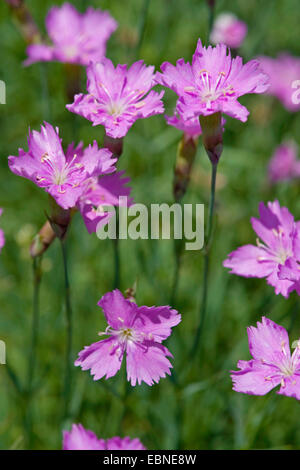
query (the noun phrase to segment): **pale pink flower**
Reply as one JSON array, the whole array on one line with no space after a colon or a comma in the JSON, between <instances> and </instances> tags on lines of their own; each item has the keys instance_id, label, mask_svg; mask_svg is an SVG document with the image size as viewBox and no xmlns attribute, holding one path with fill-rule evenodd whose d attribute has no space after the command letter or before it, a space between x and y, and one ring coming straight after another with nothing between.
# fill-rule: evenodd
<instances>
[{"instance_id":1,"label":"pale pink flower","mask_svg":"<svg viewBox=\"0 0 300 470\"><path fill-rule=\"evenodd\" d=\"M90 6L84 14L77 11L74 6L68 3L64 3L61 7L52 7L46 18L46 27L49 35L54 45L40 44L32 44L28 46L27 51L28 57L24 64L29 65L38 61L57 61L84 65L101 60L105 56L106 50L106 42L117 27L116 21L112 18L108 12L94 9Z\"/></svg>"},{"instance_id":2,"label":"pale pink flower","mask_svg":"<svg viewBox=\"0 0 300 470\"><path fill-rule=\"evenodd\" d=\"M262 317L262 322L257 322L257 327L251 327L247 328L249 343L249 349L253 359L249 361L239 361L237 365L240 371L231 371L231 377L233 381L233 390L252 395L264 395L277 386L281 386L277 393L283 395L293 397L300 401L300 340L298 340L292 356L290 350L288 333L282 326L278 325L269 319Z\"/></svg>"},{"instance_id":3,"label":"pale pink flower","mask_svg":"<svg viewBox=\"0 0 300 470\"><path fill-rule=\"evenodd\" d=\"M238 19L235 14L229 13L221 13L216 19L214 23L210 38L210 41L214 44L224 43L226 45L231 48L237 48L241 46L245 38L248 29L246 23Z\"/></svg>"},{"instance_id":4,"label":"pale pink flower","mask_svg":"<svg viewBox=\"0 0 300 470\"><path fill-rule=\"evenodd\" d=\"M300 160L297 159L298 149L296 144L294 141L290 141L284 143L277 147L269 163L268 170L268 175L269 179L272 183L276 183L280 181L287 181L300 176Z\"/></svg>"},{"instance_id":5,"label":"pale pink flower","mask_svg":"<svg viewBox=\"0 0 300 470\"><path fill-rule=\"evenodd\" d=\"M273 58L265 56L259 57L257 59L260 63L263 70L269 76L270 86L267 93L278 98L286 109L293 112L300 110L300 57L294 57L287 53L281 53L277 58Z\"/></svg>"},{"instance_id":6,"label":"pale pink flower","mask_svg":"<svg viewBox=\"0 0 300 470\"><path fill-rule=\"evenodd\" d=\"M129 437L121 438L117 436L106 440L102 439L98 439L96 435L91 431L86 429L80 424L73 424L71 431L63 431L63 450L147 450L140 441L138 438L130 439Z\"/></svg>"},{"instance_id":7,"label":"pale pink flower","mask_svg":"<svg viewBox=\"0 0 300 470\"><path fill-rule=\"evenodd\" d=\"M281 294L286 298L295 289L300 295L300 285L295 278L295 268L291 274L291 260L300 261L300 227L299 222L295 222L292 214L284 207L280 207L279 202L274 202L268 202L267 207L261 202L259 206L260 219L251 218L252 227L261 240L257 239L257 246L253 245L245 245L240 247L236 250L229 254L223 265L231 270L230 272L240 276L249 277L266 278L268 283L275 288L275 294ZM281 271L285 266L285 271Z\"/></svg>"},{"instance_id":8,"label":"pale pink flower","mask_svg":"<svg viewBox=\"0 0 300 470\"><path fill-rule=\"evenodd\" d=\"M127 378L133 387L143 381L149 385L159 381L163 377L170 373L172 366L166 356L172 356L168 349L160 343L170 336L172 327L176 326L181 320L181 316L168 306L155 307L137 306L135 302L125 299L118 289L105 294L97 304L103 309L108 326L100 335L107 335L108 338L87 346L80 352L75 364L85 370L90 370L96 381L103 377L107 379L115 375L121 367L123 357L126 353Z\"/></svg>"}]
</instances>

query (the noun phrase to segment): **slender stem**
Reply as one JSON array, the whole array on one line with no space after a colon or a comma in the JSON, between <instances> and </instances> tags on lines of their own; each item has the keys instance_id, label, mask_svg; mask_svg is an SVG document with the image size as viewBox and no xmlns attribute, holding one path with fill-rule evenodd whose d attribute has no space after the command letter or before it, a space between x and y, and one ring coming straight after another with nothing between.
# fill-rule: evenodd
<instances>
[{"instance_id":1,"label":"slender stem","mask_svg":"<svg viewBox=\"0 0 300 470\"><path fill-rule=\"evenodd\" d=\"M30 394L32 390L32 386L34 374L36 359L36 349L38 340L39 320L39 299L41 279L41 271L40 267L41 263L41 257L34 257L33 260L33 314L32 319L31 340L31 344L28 363L28 376L27 385L28 393Z\"/></svg>"},{"instance_id":2,"label":"slender stem","mask_svg":"<svg viewBox=\"0 0 300 470\"><path fill-rule=\"evenodd\" d=\"M209 5L209 17L208 26L207 39L207 43L208 45L209 41L213 25L214 20L215 6L215 2L210 2Z\"/></svg>"},{"instance_id":3,"label":"slender stem","mask_svg":"<svg viewBox=\"0 0 300 470\"><path fill-rule=\"evenodd\" d=\"M64 271L65 289L65 296L66 318L66 341L65 372L64 393L63 391L64 401L64 418L68 417L68 412L70 399L71 385L71 377L72 355L72 313L70 293L70 286L68 273L66 245L64 240L60 240L61 244L63 260Z\"/></svg>"},{"instance_id":4,"label":"slender stem","mask_svg":"<svg viewBox=\"0 0 300 470\"><path fill-rule=\"evenodd\" d=\"M113 241L114 255L114 264L115 268L114 277L114 289L119 289L120 287L120 252L119 237L118 239L119 233L119 217L118 206L116 209L116 237Z\"/></svg>"},{"instance_id":5,"label":"slender stem","mask_svg":"<svg viewBox=\"0 0 300 470\"><path fill-rule=\"evenodd\" d=\"M182 247L181 240L178 240L174 239L174 262L175 266L171 292L170 299L170 305L173 307L175 303L177 290L179 282L179 278L181 265L182 256L181 258L182 251Z\"/></svg>"},{"instance_id":6,"label":"slender stem","mask_svg":"<svg viewBox=\"0 0 300 470\"><path fill-rule=\"evenodd\" d=\"M200 309L199 314L200 319L198 327L196 333L195 339L192 350L192 356L195 356L201 337L205 319L207 307L208 286L209 270L209 254L212 236L213 219L215 202L215 190L216 184L217 164L212 164L211 185L210 201L209 210L209 215L207 228L207 232L204 250L203 280L202 297L200 305Z\"/></svg>"},{"instance_id":7,"label":"slender stem","mask_svg":"<svg viewBox=\"0 0 300 470\"><path fill-rule=\"evenodd\" d=\"M144 0L144 2L141 15L139 27L138 39L135 51L135 57L139 59L140 52L144 37L145 29L150 2L150 0Z\"/></svg>"},{"instance_id":8,"label":"slender stem","mask_svg":"<svg viewBox=\"0 0 300 470\"><path fill-rule=\"evenodd\" d=\"M25 417L24 419L28 441L29 450L32 446L33 436L32 398L34 375L36 362L36 350L38 341L39 321L39 299L41 279L41 257L35 257L33 260L33 313L32 318L31 339L31 343L28 361L27 387L26 392L26 398Z\"/></svg>"}]
</instances>

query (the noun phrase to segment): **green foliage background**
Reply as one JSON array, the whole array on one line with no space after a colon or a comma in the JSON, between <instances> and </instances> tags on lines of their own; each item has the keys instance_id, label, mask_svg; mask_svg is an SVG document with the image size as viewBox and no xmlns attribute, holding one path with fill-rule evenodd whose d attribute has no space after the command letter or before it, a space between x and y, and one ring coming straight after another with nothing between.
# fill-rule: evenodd
<instances>
[{"instance_id":1,"label":"green foliage background","mask_svg":"<svg viewBox=\"0 0 300 470\"><path fill-rule=\"evenodd\" d=\"M229 274L222 264L228 253L240 245L256 241L248 219L257 215L258 202L277 199L300 220L299 185L297 181L270 187L265 176L268 161L276 146L285 138L299 139L300 113L290 114L274 97L254 95L239 100L249 108L250 116L246 124L227 118L223 155L219 165L218 188L216 199L217 223L213 245L208 308L201 348L191 367L188 352L192 344L197 324L202 282L202 253L190 251L183 254L181 274L174 307L182 314L182 323L175 328L169 346L173 353L174 375L182 382L179 388L168 377L152 387L144 385L128 390L126 410L123 405L124 371L108 381L94 382L89 374L74 366L71 409L73 417L65 423L60 421L65 342L64 289L60 248L57 242L46 252L43 262L40 327L34 393L31 398L34 415L34 439L31 447L37 449L60 449L62 441L62 430L70 427L71 422L81 423L104 439L115 435L139 437L149 449L233 449L274 448L295 449L300 447L299 404L295 399L279 396L273 391L264 397L245 396L232 391L229 373L240 359L250 359L245 328L265 315L291 330L291 341L300 337L299 299L295 292L287 299L277 296L265 280L240 278ZM7 164L7 155L16 155L18 147L26 147L28 128L38 129L44 119L58 126L64 143L83 140L86 145L96 138L102 145L104 131L66 110L66 77L64 67L61 63L36 64L24 69L25 44L5 2L0 2L0 77L7 85L7 104L0 107L0 206L5 210L0 222L6 236L6 244L0 257L0 338L6 341L8 362L22 384L26 378L32 316L32 266L28 251L31 238L44 222L48 204L47 195L32 183L10 173ZM69 236L69 248L74 320L73 357L86 345L97 340L97 332L103 330L105 323L97 302L103 294L113 288L114 269L113 244L88 234L78 214L73 221ZM145 204L171 202L173 170L180 132L167 126L163 115L136 122L126 137L124 152L118 165L131 177L134 200ZM204 42L207 34L208 10L205 0L151 0L140 57L158 68L164 60L174 63L180 56L190 61L199 36ZM284 50L300 56L298 0L229 0L216 0L217 12L232 11L249 25L248 35L239 53L247 60L262 54L273 56ZM138 280L137 302L141 305L163 305L169 303L174 267L173 240L122 241L121 246L121 289L125 290ZM119 28L109 41L107 55L116 63L130 63L136 60L136 47L144 0L72 1L83 12L87 5L109 10L119 23ZM0 449L27 448L27 438L23 420L30 400L18 393L3 364L0 368ZM209 163L200 142L191 183L183 203L203 202L207 207L209 191ZM44 20L48 9L63 2L28 0L27 4L40 28L45 31ZM171 114L176 96L167 90L165 95L166 111ZM85 72L81 88L85 90Z\"/></svg>"}]
</instances>

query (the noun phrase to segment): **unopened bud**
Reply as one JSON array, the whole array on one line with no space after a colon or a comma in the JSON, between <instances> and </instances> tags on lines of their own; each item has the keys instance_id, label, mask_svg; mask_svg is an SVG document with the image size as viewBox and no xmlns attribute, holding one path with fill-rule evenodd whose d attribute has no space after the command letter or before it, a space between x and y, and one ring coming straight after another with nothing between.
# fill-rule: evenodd
<instances>
[{"instance_id":1,"label":"unopened bud","mask_svg":"<svg viewBox=\"0 0 300 470\"><path fill-rule=\"evenodd\" d=\"M136 294L137 286L137 281L135 281L132 287L129 288L125 290L125 298L132 302L136 302L135 298Z\"/></svg>"},{"instance_id":2,"label":"unopened bud","mask_svg":"<svg viewBox=\"0 0 300 470\"><path fill-rule=\"evenodd\" d=\"M173 188L173 192L176 202L180 201L186 192L190 179L191 172L195 157L196 156L198 139L188 136L184 134L181 140L178 145L177 154L174 172Z\"/></svg>"},{"instance_id":3,"label":"unopened bud","mask_svg":"<svg viewBox=\"0 0 300 470\"><path fill-rule=\"evenodd\" d=\"M200 116L200 123L202 130L203 144L210 159L212 164L215 165L217 164L222 153L223 147L223 136L222 119L221 114L222 113L218 112L207 116Z\"/></svg>"},{"instance_id":4,"label":"unopened bud","mask_svg":"<svg viewBox=\"0 0 300 470\"><path fill-rule=\"evenodd\" d=\"M123 151L123 138L112 138L106 135L104 137L104 144L103 146L111 151L114 157L119 159Z\"/></svg>"},{"instance_id":5,"label":"unopened bud","mask_svg":"<svg viewBox=\"0 0 300 470\"><path fill-rule=\"evenodd\" d=\"M44 253L53 242L56 237L62 240L65 238L74 210L72 209L66 210L60 207L51 196L49 197L50 203L51 216L47 216L48 219L43 226L36 236L35 236L30 248L30 253L32 257L37 257Z\"/></svg>"},{"instance_id":6,"label":"unopened bud","mask_svg":"<svg viewBox=\"0 0 300 470\"><path fill-rule=\"evenodd\" d=\"M42 38L39 30L27 6L23 0L6 0L7 4L10 6L12 13L16 19L18 23L25 40L29 44L37 42L41 42Z\"/></svg>"}]
</instances>

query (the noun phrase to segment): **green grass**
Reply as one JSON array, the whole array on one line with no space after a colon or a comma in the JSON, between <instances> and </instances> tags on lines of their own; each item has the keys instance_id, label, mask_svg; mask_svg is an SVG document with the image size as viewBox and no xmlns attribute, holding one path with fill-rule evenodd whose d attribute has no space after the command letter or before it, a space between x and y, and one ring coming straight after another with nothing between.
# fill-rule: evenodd
<instances>
[{"instance_id":1,"label":"green grass","mask_svg":"<svg viewBox=\"0 0 300 470\"><path fill-rule=\"evenodd\" d=\"M245 396L232 391L229 371L236 367L237 359L250 359L245 328L265 315L288 328L292 324L291 340L298 339L300 324L298 296L294 293L287 299L277 296L265 280L247 279L229 275L222 263L228 253L240 245L256 241L248 219L257 215L258 202L277 199L300 220L299 187L297 182L269 187L266 182L266 168L271 154L284 138L291 137L299 141L300 115L288 113L278 101L267 96L252 95L240 100L251 112L246 124L227 118L223 155L220 160L218 180L223 182L216 195L217 226L213 246L207 315L202 338L201 355L195 357L187 377L185 372L189 367L189 352L196 331L202 282L202 252L184 252L180 279L174 307L182 314L182 323L174 329L169 345L174 357L174 373L181 383L180 389L175 390L174 383L166 378L153 387L144 385L129 390L125 415L123 408L124 371L108 381L93 382L89 373L73 367L72 422L79 422L102 438L118 435L137 437L150 449L182 448L191 449L235 449L272 448L296 449L300 447L299 403L294 399L276 395L274 391L264 397ZM16 155L18 147L26 147L28 128L38 129L44 119L58 126L64 143L82 140L87 144L96 138L102 144L104 131L66 110L66 79L63 65L58 63L36 64L24 69L25 45L5 3L0 3L1 50L0 77L7 85L7 105L0 105L0 207L5 208L0 223L7 240L0 259L0 338L6 341L8 362L23 385L26 378L30 341L32 306L32 269L28 250L31 238L44 222L48 204L47 195L32 183L10 173L7 164L7 155ZM32 397L34 416L34 436L32 447L36 449L61 449L62 431L70 426L70 421L61 423L62 394L65 346L65 329L63 272L59 243L55 242L44 256L40 309L40 328L35 379L35 392ZM113 288L114 270L113 245L109 240L101 241L94 235L88 235L80 216L76 215L72 223L68 242L74 322L73 358L86 345L97 340L97 333L105 328L104 318L97 303L102 295ZM134 200L145 204L171 202L173 169L180 132L167 126L162 115L136 122L126 137L124 152L118 165L131 177ZM180 57L190 60L199 37L205 40L207 34L208 12L205 0L152 0L140 53L145 62L159 67L165 59L174 63ZM261 54L274 55L283 50L300 56L298 0L266 0L262 9L261 1L221 0L217 2L217 12L232 11L248 24L249 32L239 53L247 60ZM174 265L172 240L120 240L121 288L125 290L138 280L137 302L141 305L169 304ZM109 41L107 54L114 62L127 63L134 61L143 0L95 1L88 4L109 10L119 23L119 28ZM7 365L0 367L0 448L27 448L27 438L24 420L28 403L17 390L7 373ZM208 204L209 186L209 163L200 141L192 181L183 202ZM27 3L40 28L44 30L44 19L53 2L32 0ZM165 95L166 111L171 113L175 102L175 95L167 90ZM74 5L83 11L87 2L73 1Z\"/></svg>"}]
</instances>

